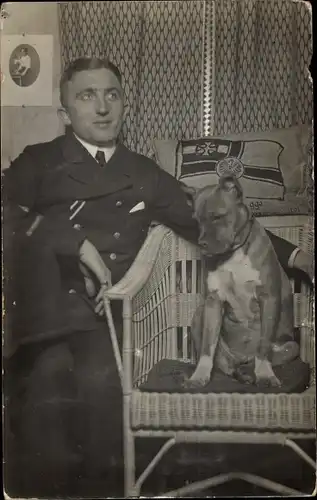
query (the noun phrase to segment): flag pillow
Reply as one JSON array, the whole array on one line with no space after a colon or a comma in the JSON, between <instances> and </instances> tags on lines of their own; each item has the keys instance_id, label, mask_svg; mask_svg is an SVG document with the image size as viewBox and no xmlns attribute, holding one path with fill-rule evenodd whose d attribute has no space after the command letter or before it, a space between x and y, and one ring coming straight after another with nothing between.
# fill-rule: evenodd
<instances>
[{"instance_id":1,"label":"flag pillow","mask_svg":"<svg viewBox=\"0 0 317 500\"><path fill-rule=\"evenodd\" d=\"M191 186L199 188L208 185L217 184L220 176L227 174L233 174L238 177L244 191L245 201L256 215L297 214L307 213L309 209L308 201L305 195L305 173L307 166L310 143L310 126L300 125L295 127L264 132L233 134L222 137L206 137L179 141L175 140L154 141L154 148L157 160L161 167L181 181Z\"/></svg>"},{"instance_id":2,"label":"flag pillow","mask_svg":"<svg viewBox=\"0 0 317 500\"><path fill-rule=\"evenodd\" d=\"M180 141L181 153L181 161L178 167L178 179L193 187L202 187L209 184L217 184L219 177L229 174L235 175L240 181L246 198L267 199L273 199L284 200L285 186L279 162L279 156L284 148L278 142L267 140L236 140L208 138L184 141Z\"/></svg>"}]
</instances>

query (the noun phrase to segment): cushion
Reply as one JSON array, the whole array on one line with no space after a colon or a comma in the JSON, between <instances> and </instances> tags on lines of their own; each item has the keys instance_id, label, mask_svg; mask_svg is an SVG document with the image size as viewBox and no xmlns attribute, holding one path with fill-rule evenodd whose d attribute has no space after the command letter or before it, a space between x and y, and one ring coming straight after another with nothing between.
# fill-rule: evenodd
<instances>
[{"instance_id":1,"label":"cushion","mask_svg":"<svg viewBox=\"0 0 317 500\"><path fill-rule=\"evenodd\" d=\"M281 387L270 388L266 387L260 389L255 385L249 384L245 384L219 371L215 371L212 375L210 382L204 387L199 389L186 389L182 387L183 375L191 376L196 366L192 363L180 360L163 359L155 365L149 373L147 381L138 388L142 391L152 392L195 393L294 393L299 393L305 391L309 385L310 375L310 370L309 365L303 362L299 357L284 365L278 366L273 369L275 373L282 383Z\"/></svg>"},{"instance_id":2,"label":"cushion","mask_svg":"<svg viewBox=\"0 0 317 500\"><path fill-rule=\"evenodd\" d=\"M244 191L245 202L256 216L267 215L280 215L307 214L309 210L308 200L304 193L305 185L305 170L308 160L308 151L311 139L311 127L307 125L299 125L286 129L277 129L273 131L232 134L225 136L200 138L185 140L155 140L153 145L157 161L162 168L181 181L191 186L198 187L218 183L218 177L226 173L234 173L239 179Z\"/></svg>"}]
</instances>

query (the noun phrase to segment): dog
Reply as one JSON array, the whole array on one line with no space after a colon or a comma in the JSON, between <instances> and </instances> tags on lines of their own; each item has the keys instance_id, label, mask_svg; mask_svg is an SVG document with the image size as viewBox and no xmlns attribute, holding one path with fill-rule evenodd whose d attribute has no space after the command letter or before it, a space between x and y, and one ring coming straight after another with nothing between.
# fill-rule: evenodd
<instances>
[{"instance_id":1,"label":"dog","mask_svg":"<svg viewBox=\"0 0 317 500\"><path fill-rule=\"evenodd\" d=\"M188 388L205 386L209 381L214 368L245 383L273 387L280 386L281 382L274 373L273 367L290 361L299 355L299 344L294 340L293 299L291 285L279 262L269 237L265 230L251 214L244 203L241 185L235 176L221 176L218 185L208 186L198 190L183 185L184 190L193 209L193 217L198 221L200 232L198 244L201 250L204 268L205 284L204 303L199 306L194 314L191 326L191 334L198 361L196 368L192 376L184 381L183 385Z\"/></svg>"}]
</instances>

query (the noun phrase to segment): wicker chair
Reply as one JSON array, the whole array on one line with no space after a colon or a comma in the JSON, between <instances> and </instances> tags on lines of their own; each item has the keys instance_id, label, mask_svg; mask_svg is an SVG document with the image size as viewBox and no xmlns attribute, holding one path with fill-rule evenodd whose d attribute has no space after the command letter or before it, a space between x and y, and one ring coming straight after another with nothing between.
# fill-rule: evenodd
<instances>
[{"instance_id":1,"label":"wicker chair","mask_svg":"<svg viewBox=\"0 0 317 500\"><path fill-rule=\"evenodd\" d=\"M301 332L300 352L302 360L310 364L311 370L311 384L303 394L200 394L148 393L139 390L139 385L145 381L150 370L161 358L192 360L189 338L189 329L192 316L201 298L201 270L199 250L175 235L164 226L157 226L150 233L134 264L122 280L105 294L105 303L119 372L122 378L124 410L125 497L139 496L142 484L166 452L176 443L219 443L278 444L288 446L315 469L315 462L295 443L297 439L315 439L315 379L313 307L313 295L308 286L301 283L300 293L294 293L295 321ZM259 218L262 224L276 234L298 245L306 251L313 252L313 223L305 215ZM169 496L182 496L236 479L241 479L280 494L299 494L300 492L277 483L246 472L223 474L207 480L194 483L165 494ZM166 442L136 481L135 474L135 438L166 438ZM115 335L109 305L110 300L122 300L124 329L122 360Z\"/></svg>"}]
</instances>

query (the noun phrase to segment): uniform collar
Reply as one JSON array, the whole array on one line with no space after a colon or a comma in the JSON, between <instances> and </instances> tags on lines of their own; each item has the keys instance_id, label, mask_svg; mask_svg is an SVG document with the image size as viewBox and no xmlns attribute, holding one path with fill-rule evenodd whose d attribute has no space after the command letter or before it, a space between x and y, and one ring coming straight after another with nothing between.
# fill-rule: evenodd
<instances>
[{"instance_id":1,"label":"uniform collar","mask_svg":"<svg viewBox=\"0 0 317 500\"><path fill-rule=\"evenodd\" d=\"M115 151L116 147L116 145L110 148L104 147L99 147L95 145L91 144L86 141L82 139L76 134L74 133L75 138L79 141L88 152L94 158L96 157L97 151L103 151L105 155L106 162L108 162L112 156Z\"/></svg>"},{"instance_id":2,"label":"uniform collar","mask_svg":"<svg viewBox=\"0 0 317 500\"><path fill-rule=\"evenodd\" d=\"M109 161L106 168L101 169L97 162L79 140L75 136L72 130L68 130L65 135L62 145L62 152L64 159L64 169L68 176L84 185L89 185L92 192L101 194L115 191L132 185L131 174L131 157L132 153L122 144L118 143L112 156Z\"/></svg>"},{"instance_id":3,"label":"uniform collar","mask_svg":"<svg viewBox=\"0 0 317 500\"><path fill-rule=\"evenodd\" d=\"M64 136L63 137L62 148L62 152L64 159L67 163L72 164L77 164L76 168L81 166L78 164L84 164L86 167L93 168L100 170L100 167L96 161L91 148L90 152L84 144L85 141L80 140L74 133L71 128L67 128ZM112 156L117 156L119 151L123 147L119 142L115 147L110 159L112 159ZM89 144L89 147L93 146ZM98 149L96 147L96 152ZM113 162L109 162L109 164Z\"/></svg>"}]
</instances>

